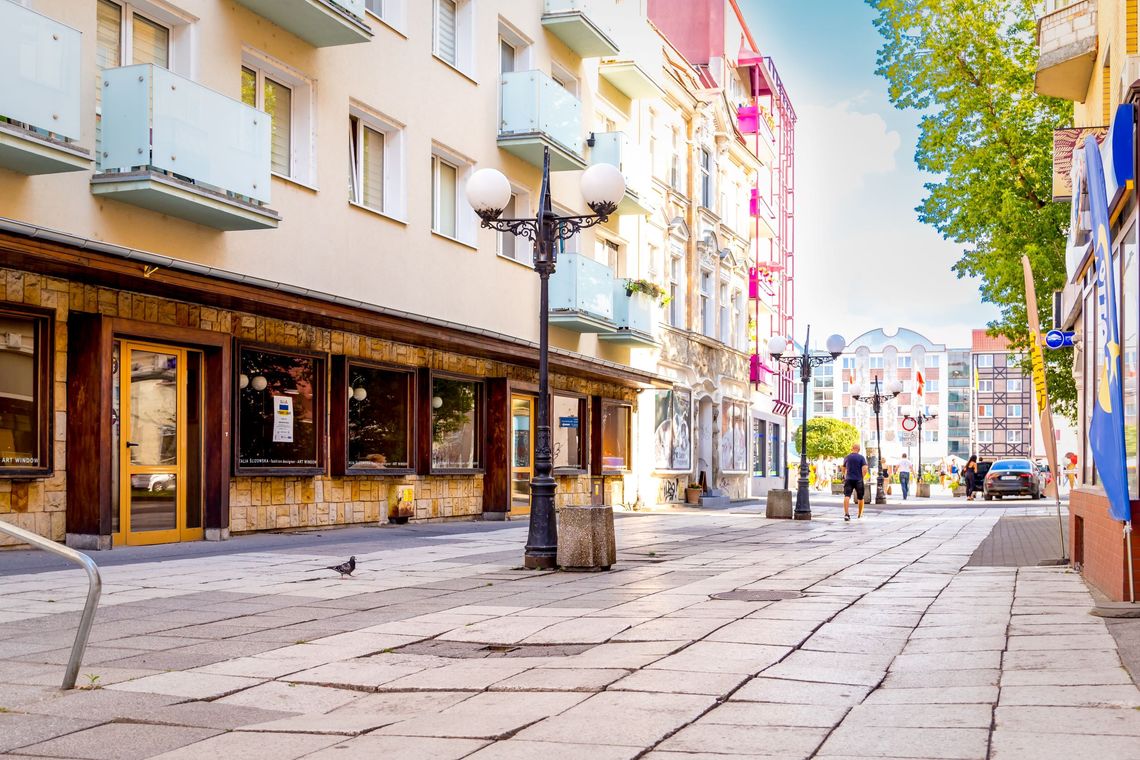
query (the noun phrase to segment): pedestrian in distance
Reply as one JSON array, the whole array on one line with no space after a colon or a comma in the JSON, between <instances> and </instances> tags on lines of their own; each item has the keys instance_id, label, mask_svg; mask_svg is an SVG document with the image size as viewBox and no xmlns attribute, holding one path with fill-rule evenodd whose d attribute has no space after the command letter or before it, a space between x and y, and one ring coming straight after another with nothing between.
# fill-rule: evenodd
<instances>
[{"instance_id":1,"label":"pedestrian in distance","mask_svg":"<svg viewBox=\"0 0 1140 760\"><path fill-rule=\"evenodd\" d=\"M860 452L860 444L853 444L851 451L843 461L844 478L843 491L844 496L843 507L845 521L850 521L849 506L851 497L854 492L857 499L858 509L857 517L861 518L863 513L865 501L865 479L868 473L868 464L866 459Z\"/></svg>"},{"instance_id":2,"label":"pedestrian in distance","mask_svg":"<svg viewBox=\"0 0 1140 760\"><path fill-rule=\"evenodd\" d=\"M904 453L897 467L903 500L908 500L909 492L910 479L912 471L912 465L908 458L907 454Z\"/></svg>"},{"instance_id":3,"label":"pedestrian in distance","mask_svg":"<svg viewBox=\"0 0 1140 760\"><path fill-rule=\"evenodd\" d=\"M977 489L977 455L972 454L966 464L964 470L964 475L967 501L974 501L974 494Z\"/></svg>"}]
</instances>

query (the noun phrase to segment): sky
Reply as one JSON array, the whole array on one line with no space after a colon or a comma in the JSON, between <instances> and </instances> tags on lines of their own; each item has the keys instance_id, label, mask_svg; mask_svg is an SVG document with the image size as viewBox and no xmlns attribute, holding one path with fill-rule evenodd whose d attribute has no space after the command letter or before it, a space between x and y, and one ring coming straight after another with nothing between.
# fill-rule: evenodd
<instances>
[{"instance_id":1,"label":"sky","mask_svg":"<svg viewBox=\"0 0 1140 760\"><path fill-rule=\"evenodd\" d=\"M881 38L872 25L874 11L862 0L738 0L761 51L773 58L796 112L796 339L801 341L807 324L812 324L813 338L839 332L849 341L870 329L907 327L950 347L968 347L972 328L982 328L999 314L993 304L982 304L976 279L959 279L951 269L963 249L917 219L915 209L925 195L923 183L934 178L915 167L914 154L918 134L918 112L896 110L889 101L886 80L873 73Z\"/></svg>"}]
</instances>

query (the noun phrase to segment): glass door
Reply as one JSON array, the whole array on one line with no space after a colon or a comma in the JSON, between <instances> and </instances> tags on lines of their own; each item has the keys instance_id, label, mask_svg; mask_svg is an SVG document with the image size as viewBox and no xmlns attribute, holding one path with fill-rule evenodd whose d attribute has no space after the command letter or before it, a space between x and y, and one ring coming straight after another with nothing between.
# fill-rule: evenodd
<instances>
[{"instance_id":1,"label":"glass door","mask_svg":"<svg viewBox=\"0 0 1140 760\"><path fill-rule=\"evenodd\" d=\"M530 483L534 474L534 442L535 398L528 396L512 394L511 405L512 432L511 439L511 514L528 514L530 505Z\"/></svg>"},{"instance_id":2,"label":"glass door","mask_svg":"<svg viewBox=\"0 0 1140 760\"><path fill-rule=\"evenodd\" d=\"M200 366L200 355L185 349L122 341L116 345L115 377L116 389L113 437L116 441L118 501L113 527L115 543L130 545L165 543L202 538L200 492L187 478L189 468L197 475L199 458L188 452L188 430L200 417L188 408L188 365ZM187 518L188 491L194 499L194 515Z\"/></svg>"}]
</instances>

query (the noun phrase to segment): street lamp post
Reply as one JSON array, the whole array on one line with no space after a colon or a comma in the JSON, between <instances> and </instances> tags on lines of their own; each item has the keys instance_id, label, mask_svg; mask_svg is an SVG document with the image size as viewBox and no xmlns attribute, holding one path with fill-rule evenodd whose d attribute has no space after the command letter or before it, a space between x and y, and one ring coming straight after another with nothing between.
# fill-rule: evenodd
<instances>
[{"instance_id":1,"label":"street lamp post","mask_svg":"<svg viewBox=\"0 0 1140 760\"><path fill-rule=\"evenodd\" d=\"M531 484L531 508L528 537L523 566L534 569L549 569L556 566L558 536L554 504L556 484L552 476L553 464L549 407L548 346L549 279L555 270L557 241L569 239L580 230L606 221L615 211L625 192L625 181L617 168L607 164L594 164L581 175L581 187L583 198L594 213L587 215L558 216L553 212L550 191L550 162L548 150L544 150L542 181L537 214L534 218L500 219L512 196L511 184L501 172L488 168L476 171L467 181L466 194L483 227L534 240L533 264L540 278L539 333L539 384L535 428L534 475Z\"/></svg>"},{"instance_id":2,"label":"street lamp post","mask_svg":"<svg viewBox=\"0 0 1140 760\"><path fill-rule=\"evenodd\" d=\"M929 413L923 406L919 406L916 413L909 408L904 409L903 420L904 430L907 422L914 423L917 432L918 448L918 453L917 466L919 477L919 484L923 483L922 474L922 467L921 452L923 436L923 428L925 423L934 420L937 416L937 412Z\"/></svg>"},{"instance_id":3,"label":"street lamp post","mask_svg":"<svg viewBox=\"0 0 1140 760\"><path fill-rule=\"evenodd\" d=\"M803 385L802 402L802 415L799 475L796 500L793 516L793 520L811 520L811 515L809 491L809 469L807 453L807 406L809 402L808 393L812 367L818 366L835 361L843 352L846 346L845 340L839 335L833 335L828 338L826 344L827 354L811 353L808 347L810 339L810 326L809 324L802 354L785 356L784 352L788 349L788 340L781 336L773 336L768 342L768 350L775 360L791 368L799 368L801 381Z\"/></svg>"},{"instance_id":4,"label":"street lamp post","mask_svg":"<svg viewBox=\"0 0 1140 760\"><path fill-rule=\"evenodd\" d=\"M876 491L874 504L886 504L886 498L883 488L883 455L881 445L881 434L880 415L882 403L898 396L902 391L902 384L899 380L895 380L890 383L886 392L882 392L880 381L877 377L872 381L873 393L863 394L860 386L854 386L851 390L852 396L855 400L871 404L875 416L876 428L877 462Z\"/></svg>"}]
</instances>

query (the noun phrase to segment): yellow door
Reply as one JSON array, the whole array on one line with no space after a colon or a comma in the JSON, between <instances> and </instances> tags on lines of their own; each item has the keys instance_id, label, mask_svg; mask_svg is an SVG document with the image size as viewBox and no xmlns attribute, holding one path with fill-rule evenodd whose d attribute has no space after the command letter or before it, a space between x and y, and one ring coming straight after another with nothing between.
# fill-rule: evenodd
<instances>
[{"instance_id":1,"label":"yellow door","mask_svg":"<svg viewBox=\"0 0 1140 760\"><path fill-rule=\"evenodd\" d=\"M201 519L187 519L187 492L199 493L187 479L188 355L197 353L180 348L122 341L117 346L116 369L117 397L116 430L112 433L117 442L118 507L113 524L113 543L135 545L164 543L202 539ZM195 499L194 509L200 511L200 501Z\"/></svg>"},{"instance_id":2,"label":"yellow door","mask_svg":"<svg viewBox=\"0 0 1140 760\"><path fill-rule=\"evenodd\" d=\"M511 514L530 514L530 485L534 472L534 439L535 399L529 396L513 395L511 401L512 434L511 439Z\"/></svg>"}]
</instances>

